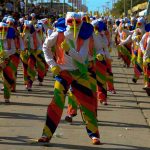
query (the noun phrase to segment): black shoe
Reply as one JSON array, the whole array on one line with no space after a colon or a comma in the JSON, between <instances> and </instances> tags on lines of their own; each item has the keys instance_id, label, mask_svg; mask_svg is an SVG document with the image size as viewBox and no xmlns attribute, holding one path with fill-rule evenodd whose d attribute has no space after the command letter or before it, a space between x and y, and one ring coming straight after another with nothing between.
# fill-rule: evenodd
<instances>
[{"instance_id":1,"label":"black shoe","mask_svg":"<svg viewBox=\"0 0 150 150\"><path fill-rule=\"evenodd\" d=\"M4 87L3 88L2 86L1 91L4 91Z\"/></svg>"},{"instance_id":2,"label":"black shoe","mask_svg":"<svg viewBox=\"0 0 150 150\"><path fill-rule=\"evenodd\" d=\"M134 78L132 78L132 81L135 83L138 81Z\"/></svg>"},{"instance_id":3,"label":"black shoe","mask_svg":"<svg viewBox=\"0 0 150 150\"><path fill-rule=\"evenodd\" d=\"M66 116L65 118L65 122L66 121L70 123L72 123L72 117L68 116Z\"/></svg>"}]
</instances>

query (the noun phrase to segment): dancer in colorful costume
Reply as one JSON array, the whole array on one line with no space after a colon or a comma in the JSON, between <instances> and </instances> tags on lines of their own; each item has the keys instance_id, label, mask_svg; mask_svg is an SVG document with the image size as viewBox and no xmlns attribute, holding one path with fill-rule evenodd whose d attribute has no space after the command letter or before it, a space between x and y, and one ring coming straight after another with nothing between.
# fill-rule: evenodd
<instances>
[{"instance_id":1,"label":"dancer in colorful costume","mask_svg":"<svg viewBox=\"0 0 150 150\"><path fill-rule=\"evenodd\" d=\"M89 81L91 85L92 90L95 94L95 96L97 95L97 91L96 74L96 61L95 63L96 58L95 54L94 43L93 35L91 35L89 43L89 52L88 65L89 63L88 67ZM67 116L65 118L66 121L72 123L73 119L73 117L77 115L77 111L78 105L79 107L82 115L82 111L80 105L79 106L76 99L76 98L74 94L74 92L71 87L68 93L68 103ZM78 12L78 13L81 17L81 19L83 23L83 24L87 24L90 20L89 16L86 13L82 12ZM81 33L85 36L81 37L84 39L88 34L88 28L86 31L86 28L82 28L82 30L80 30L80 35ZM97 101L95 104L95 112L97 115ZM79 39L77 43L78 48L82 43L82 41L81 43ZM82 118L84 119L83 115Z\"/></svg>"},{"instance_id":2,"label":"dancer in colorful costume","mask_svg":"<svg viewBox=\"0 0 150 150\"><path fill-rule=\"evenodd\" d=\"M107 69L106 58L106 54L108 50L108 41L104 31L105 25L102 21L95 20L91 22L94 27L94 32L93 37L94 41L94 45L96 53L96 72L97 88L97 99L102 103L105 105L107 105L107 90L106 81Z\"/></svg>"},{"instance_id":3,"label":"dancer in colorful costume","mask_svg":"<svg viewBox=\"0 0 150 150\"><path fill-rule=\"evenodd\" d=\"M131 60L131 41L132 43L131 37L132 33L130 33L129 29L128 31L124 23L121 23L119 27L118 33L119 33L120 38L120 42L118 48L121 54L121 57L124 63L124 67L128 67L127 68L130 66Z\"/></svg>"},{"instance_id":4,"label":"dancer in colorful costume","mask_svg":"<svg viewBox=\"0 0 150 150\"><path fill-rule=\"evenodd\" d=\"M147 90L149 95L150 95L150 23L145 26L146 33L144 34L140 43L140 47L143 54L143 66L144 78L144 82L145 86L144 84L144 89Z\"/></svg>"},{"instance_id":5,"label":"dancer in colorful costume","mask_svg":"<svg viewBox=\"0 0 150 150\"><path fill-rule=\"evenodd\" d=\"M10 27L6 24L2 22L0 22L0 56L1 62L0 67L2 72L3 70L3 75L4 93L4 98L6 103L9 103L10 101L11 91L15 82L16 78L16 74L15 76L16 69L15 65L13 61L13 55L14 55L16 51L15 38L15 30L12 28L8 28Z\"/></svg>"},{"instance_id":6,"label":"dancer in colorful costume","mask_svg":"<svg viewBox=\"0 0 150 150\"><path fill-rule=\"evenodd\" d=\"M89 82L88 81L88 74L81 72L80 67L86 65L85 62L88 56L88 49L89 49L88 45L89 39L81 40L83 42L81 46L77 48L76 43L78 39L79 41L80 35L80 29L82 28L81 19L79 15L73 12L68 12L66 16L66 21L68 28L63 34L62 32L62 38L64 38L63 46L65 50L61 49L56 49L56 51L52 52L51 49L54 45L59 46L57 43L58 35L57 31L52 33L50 37L46 39L44 43L43 50L47 61L50 66L52 72L55 77L54 96L48 108L47 114L46 123L44 127L42 137L37 141L45 143L45 142L49 142L53 135L57 127L61 117L64 106L66 94L70 87L72 87L77 100L80 100L77 102L81 105L84 117L86 120L86 126L87 132L89 136L92 140L93 144L100 144L98 128L95 112L95 108L92 103L95 103L96 99L93 93ZM78 32L73 32L75 27L75 29ZM90 25L89 29L92 29ZM74 23L74 28L73 26L72 26Z\"/></svg>"},{"instance_id":7,"label":"dancer in colorful costume","mask_svg":"<svg viewBox=\"0 0 150 150\"><path fill-rule=\"evenodd\" d=\"M138 79L139 79L142 74L143 70L143 54L139 45L140 39L141 41L143 34L144 36L145 30L145 19L142 17L141 17L137 19L137 23L136 28L133 33L132 38L133 43L132 46L132 62L134 69L134 75L132 79L133 82L136 83Z\"/></svg>"}]
</instances>

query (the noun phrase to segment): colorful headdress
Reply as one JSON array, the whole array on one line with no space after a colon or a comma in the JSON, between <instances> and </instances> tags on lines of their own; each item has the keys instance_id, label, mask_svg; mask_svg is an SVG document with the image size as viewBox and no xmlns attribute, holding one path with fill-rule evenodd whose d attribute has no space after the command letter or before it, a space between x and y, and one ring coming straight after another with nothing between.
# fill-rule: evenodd
<instances>
[{"instance_id":1,"label":"colorful headdress","mask_svg":"<svg viewBox=\"0 0 150 150\"><path fill-rule=\"evenodd\" d=\"M79 15L81 15L81 20L88 23L90 22L90 18L87 13L83 12L78 12Z\"/></svg>"},{"instance_id":2,"label":"colorful headdress","mask_svg":"<svg viewBox=\"0 0 150 150\"><path fill-rule=\"evenodd\" d=\"M55 27L58 32L62 32L66 31L65 18L61 17L63 18L59 18L56 23L55 26Z\"/></svg>"},{"instance_id":3,"label":"colorful headdress","mask_svg":"<svg viewBox=\"0 0 150 150\"><path fill-rule=\"evenodd\" d=\"M137 20L137 27L141 27L144 26L145 22L145 19L143 17L139 17Z\"/></svg>"},{"instance_id":4,"label":"colorful headdress","mask_svg":"<svg viewBox=\"0 0 150 150\"><path fill-rule=\"evenodd\" d=\"M15 20L11 17L7 17L7 18L6 22L9 26L14 24Z\"/></svg>"},{"instance_id":5,"label":"colorful headdress","mask_svg":"<svg viewBox=\"0 0 150 150\"><path fill-rule=\"evenodd\" d=\"M150 32L150 23L149 23L145 25L145 30L146 32Z\"/></svg>"},{"instance_id":6,"label":"colorful headdress","mask_svg":"<svg viewBox=\"0 0 150 150\"><path fill-rule=\"evenodd\" d=\"M81 22L81 15L77 14L79 13L71 12L67 12L66 17L66 24L69 28L73 28L74 30L74 38L76 38L77 29L81 24L82 20Z\"/></svg>"}]
</instances>

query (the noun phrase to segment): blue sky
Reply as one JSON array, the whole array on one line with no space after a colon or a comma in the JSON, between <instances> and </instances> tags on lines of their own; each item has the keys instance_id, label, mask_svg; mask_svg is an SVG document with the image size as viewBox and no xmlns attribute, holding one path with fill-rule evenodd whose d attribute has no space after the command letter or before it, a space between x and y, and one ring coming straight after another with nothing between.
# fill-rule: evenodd
<instances>
[{"instance_id":1,"label":"blue sky","mask_svg":"<svg viewBox=\"0 0 150 150\"><path fill-rule=\"evenodd\" d=\"M112 1L115 1L113 0L82 0L82 3L86 4L87 8L88 6L89 11L96 11L103 12L103 6L106 6L110 8L112 7ZM50 0L42 0L42 1L48 2L50 2ZM38 2L42 2L41 1L41 0L37 0ZM63 2L64 0L60 0L60 2ZM65 0L65 1L67 4L68 0Z\"/></svg>"},{"instance_id":2,"label":"blue sky","mask_svg":"<svg viewBox=\"0 0 150 150\"><path fill-rule=\"evenodd\" d=\"M86 0L86 4L90 12L91 11L98 11L103 12L103 6L108 6L110 9L112 6L112 0ZM107 3L108 1L109 3L110 4Z\"/></svg>"}]
</instances>

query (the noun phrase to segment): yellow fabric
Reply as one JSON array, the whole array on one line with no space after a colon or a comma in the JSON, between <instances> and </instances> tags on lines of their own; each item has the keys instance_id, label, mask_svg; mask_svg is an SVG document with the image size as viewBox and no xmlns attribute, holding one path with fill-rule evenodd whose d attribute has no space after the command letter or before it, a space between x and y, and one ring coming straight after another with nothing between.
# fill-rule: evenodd
<instances>
[{"instance_id":1,"label":"yellow fabric","mask_svg":"<svg viewBox=\"0 0 150 150\"><path fill-rule=\"evenodd\" d=\"M45 135L49 138L51 138L53 134L52 133L48 127L49 126L45 125L44 130L44 135Z\"/></svg>"},{"instance_id":2,"label":"yellow fabric","mask_svg":"<svg viewBox=\"0 0 150 150\"><path fill-rule=\"evenodd\" d=\"M65 39L61 44L61 48L65 50L65 52L68 52L70 48L69 45L69 43L68 45Z\"/></svg>"},{"instance_id":3,"label":"yellow fabric","mask_svg":"<svg viewBox=\"0 0 150 150\"><path fill-rule=\"evenodd\" d=\"M145 66L149 63L150 63L150 58L147 58L143 63L144 67Z\"/></svg>"},{"instance_id":4,"label":"yellow fabric","mask_svg":"<svg viewBox=\"0 0 150 150\"><path fill-rule=\"evenodd\" d=\"M61 70L59 66L55 66L51 68L51 72L52 72L54 76L58 75Z\"/></svg>"},{"instance_id":5,"label":"yellow fabric","mask_svg":"<svg viewBox=\"0 0 150 150\"><path fill-rule=\"evenodd\" d=\"M97 60L102 61L104 58L102 54L97 54L96 56Z\"/></svg>"}]
</instances>

